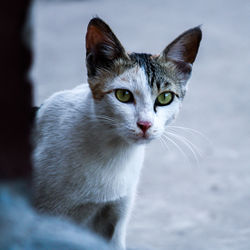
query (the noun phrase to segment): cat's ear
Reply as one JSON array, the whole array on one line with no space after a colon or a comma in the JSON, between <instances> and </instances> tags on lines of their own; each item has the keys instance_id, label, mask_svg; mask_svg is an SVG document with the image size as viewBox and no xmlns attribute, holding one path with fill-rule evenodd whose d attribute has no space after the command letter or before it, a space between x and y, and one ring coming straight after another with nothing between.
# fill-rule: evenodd
<instances>
[{"instance_id":1,"label":"cat's ear","mask_svg":"<svg viewBox=\"0 0 250 250\"><path fill-rule=\"evenodd\" d=\"M93 76L98 68L107 68L111 65L114 60L126 56L126 52L120 42L106 23L99 18L93 18L88 25L86 37L86 61L88 70L88 74Z\"/></svg>"},{"instance_id":2,"label":"cat's ear","mask_svg":"<svg viewBox=\"0 0 250 250\"><path fill-rule=\"evenodd\" d=\"M200 42L202 38L202 33L200 28L199 26L188 30L182 34L178 37L165 48L160 57L161 60L173 62L176 66L178 71L183 74L186 78L188 78L190 74L192 69L192 65L195 60L199 48Z\"/></svg>"}]
</instances>

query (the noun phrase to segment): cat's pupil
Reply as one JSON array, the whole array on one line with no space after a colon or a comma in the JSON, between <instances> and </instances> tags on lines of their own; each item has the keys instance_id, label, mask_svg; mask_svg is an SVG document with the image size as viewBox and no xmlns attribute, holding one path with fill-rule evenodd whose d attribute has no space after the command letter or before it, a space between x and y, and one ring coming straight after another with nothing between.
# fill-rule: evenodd
<instances>
[{"instance_id":1,"label":"cat's pupil","mask_svg":"<svg viewBox=\"0 0 250 250\"><path fill-rule=\"evenodd\" d=\"M167 98L171 95L168 93L164 93L164 94L161 99L163 100L161 101L165 101L169 99Z\"/></svg>"}]
</instances>

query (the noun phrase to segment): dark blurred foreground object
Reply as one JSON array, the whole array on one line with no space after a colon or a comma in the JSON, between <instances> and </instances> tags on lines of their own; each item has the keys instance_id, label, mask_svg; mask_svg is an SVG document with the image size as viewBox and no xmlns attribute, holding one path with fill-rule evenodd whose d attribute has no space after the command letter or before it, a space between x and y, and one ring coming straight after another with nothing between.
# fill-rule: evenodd
<instances>
[{"instance_id":1,"label":"dark blurred foreground object","mask_svg":"<svg viewBox=\"0 0 250 250\"><path fill-rule=\"evenodd\" d=\"M19 250L21 249L26 250L51 250L49 249L58 250L110 250L102 240L93 234L74 225L68 221L59 218L42 215L38 215L29 204L28 199L25 199L25 195L27 188L26 184L18 181L7 184L0 183L0 250L14 249Z\"/></svg>"},{"instance_id":2,"label":"dark blurred foreground object","mask_svg":"<svg viewBox=\"0 0 250 250\"><path fill-rule=\"evenodd\" d=\"M30 140L29 136L31 128L32 113L31 104L31 85L28 75L31 62L31 51L28 45L30 41L31 30L26 20L29 12L30 4L30 0L20 0L12 1L2 0L0 11L0 28L1 32L0 47L1 52L0 75L1 82L0 89L0 249L23 249L27 250L42 249L67 250L65 249L78 250L105 250L109 249L103 241L93 234L81 229L67 221L57 218L37 214L30 205L30 195L31 159L30 161L31 151Z\"/></svg>"},{"instance_id":3,"label":"dark blurred foreground object","mask_svg":"<svg viewBox=\"0 0 250 250\"><path fill-rule=\"evenodd\" d=\"M9 1L5 0L1 2L0 28L1 32L0 47L0 70L1 72L0 77L1 81L0 90L0 115L1 119L0 126L0 176L1 180L5 179L26 178L30 177L31 171L30 154L31 148L29 142L29 134L30 128L29 115L31 104L31 85L27 76L31 63L31 53L24 41L24 32L27 32L26 19L30 4L30 0Z\"/></svg>"}]
</instances>

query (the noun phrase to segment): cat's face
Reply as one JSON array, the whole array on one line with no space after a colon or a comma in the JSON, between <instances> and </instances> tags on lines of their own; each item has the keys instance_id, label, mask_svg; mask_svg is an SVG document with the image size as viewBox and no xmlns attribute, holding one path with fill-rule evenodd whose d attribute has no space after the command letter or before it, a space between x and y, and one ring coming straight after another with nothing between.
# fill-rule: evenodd
<instances>
[{"instance_id":1,"label":"cat's face","mask_svg":"<svg viewBox=\"0 0 250 250\"><path fill-rule=\"evenodd\" d=\"M90 21L86 38L88 77L89 84L92 91L95 102L96 115L105 126L109 127L113 134L122 138L129 143L144 143L159 137L163 134L166 127L177 115L186 91L187 83L191 73L192 65L196 56L201 38L201 32L199 28L192 29L182 34L163 51L161 55L155 56L148 54L127 54L122 46L111 30L100 18L95 18Z\"/></svg>"},{"instance_id":2,"label":"cat's face","mask_svg":"<svg viewBox=\"0 0 250 250\"><path fill-rule=\"evenodd\" d=\"M136 64L135 66L127 70L122 74L114 78L113 80L106 84L105 94L100 100L96 100L96 112L100 117L107 116L112 120L106 124L111 124L115 134L122 136L126 141L139 143L146 142L159 137L163 134L166 125L172 121L178 113L181 102L180 94L180 90L176 89L174 84L171 84L169 80L161 83L158 87L155 85L149 85L145 69Z\"/></svg>"}]
</instances>

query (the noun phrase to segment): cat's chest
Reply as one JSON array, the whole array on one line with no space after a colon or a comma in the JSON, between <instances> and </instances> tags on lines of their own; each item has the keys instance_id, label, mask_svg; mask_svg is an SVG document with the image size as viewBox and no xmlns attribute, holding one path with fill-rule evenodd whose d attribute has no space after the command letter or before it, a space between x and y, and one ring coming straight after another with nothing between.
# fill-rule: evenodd
<instances>
[{"instance_id":1,"label":"cat's chest","mask_svg":"<svg viewBox=\"0 0 250 250\"><path fill-rule=\"evenodd\" d=\"M88 155L83 156L81 164L80 169L77 174L78 178L74 180L70 180L79 187L73 190L70 194L71 199L75 201L79 201L79 197L81 197L80 201L81 200L92 202L101 202L112 201L128 195L132 192L134 192L137 184L144 157L144 146L138 146L127 152L122 152L113 156L109 156L105 159L99 159L94 155Z\"/></svg>"}]
</instances>

